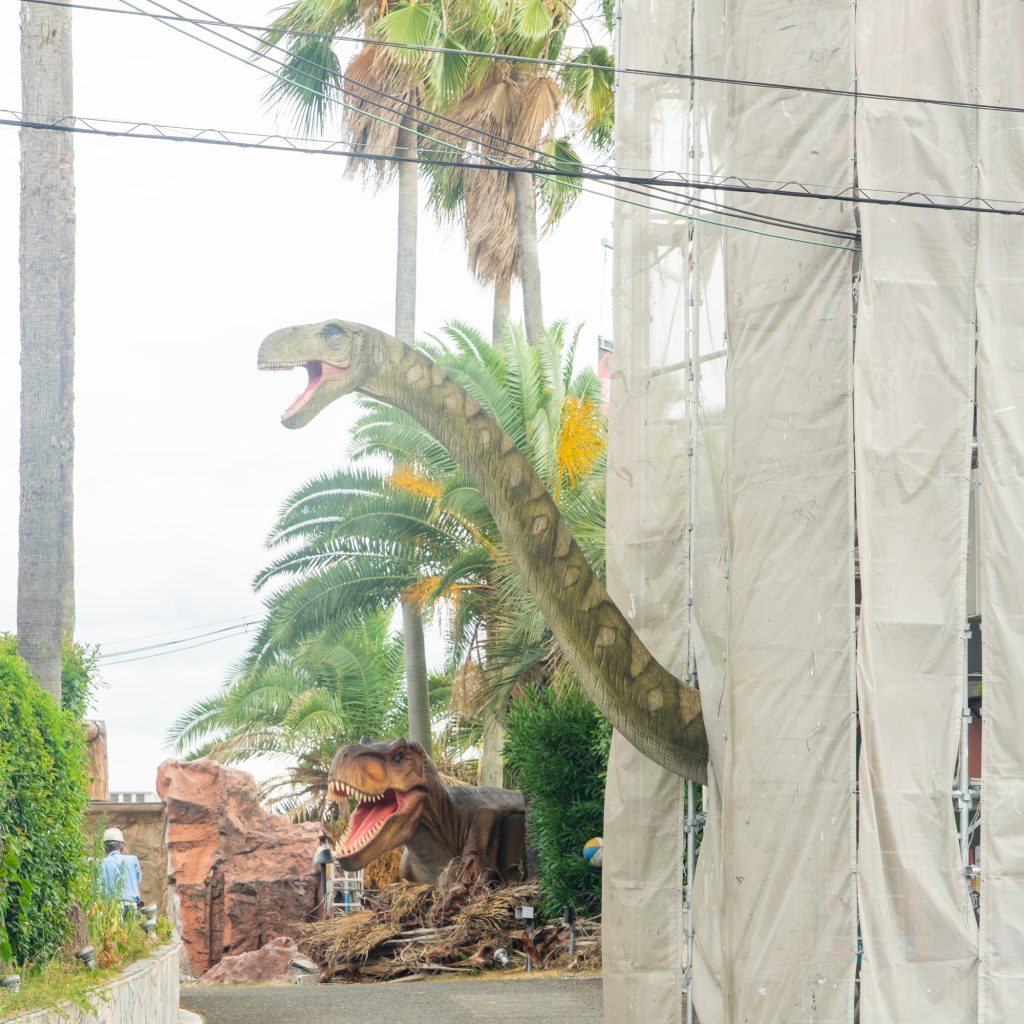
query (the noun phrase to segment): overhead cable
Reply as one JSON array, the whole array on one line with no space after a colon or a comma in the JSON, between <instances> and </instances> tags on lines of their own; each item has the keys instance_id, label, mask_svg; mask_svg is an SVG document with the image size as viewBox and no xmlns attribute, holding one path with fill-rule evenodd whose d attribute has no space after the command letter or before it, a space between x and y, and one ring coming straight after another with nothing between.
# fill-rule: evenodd
<instances>
[{"instance_id":1,"label":"overhead cable","mask_svg":"<svg viewBox=\"0 0 1024 1024\"><path fill-rule=\"evenodd\" d=\"M234 632L225 634L191 644L191 645L156 651L152 653L126 657L113 656L109 659L101 659L103 668L157 658L192 650L225 640L239 638L246 635L248 631L240 629Z\"/></svg>"},{"instance_id":2,"label":"overhead cable","mask_svg":"<svg viewBox=\"0 0 1024 1024\"><path fill-rule=\"evenodd\" d=\"M656 177L575 171L551 166L497 166L493 164L353 151L340 141L302 139L279 134L244 132L222 129L163 126L150 122L95 118L53 116L45 120L29 119L20 112L0 108L0 125L121 138L146 139L351 158L356 159L530 174L539 174L576 180L596 181L614 186L621 183L634 184L669 185L673 187L752 194L958 212L994 213L1010 216L1024 216L1024 201L996 199L931 196L918 192L895 192L851 186L836 187L832 192L815 191L823 186L802 185L798 182L773 183L733 176L693 180L675 172L665 172ZM707 221L670 210L660 210L688 219ZM739 225L718 225L747 231ZM827 244L807 240L807 244Z\"/></svg>"},{"instance_id":3,"label":"overhead cable","mask_svg":"<svg viewBox=\"0 0 1024 1024\"><path fill-rule=\"evenodd\" d=\"M512 54L387 41L379 38L289 30L291 35L417 52L447 54L547 67L607 71L620 75L633 75L741 87L788 91L864 100L932 105L971 110L1024 114L1024 106L992 104L925 96L905 95L719 76L703 75L687 72L592 64L576 61L525 57ZM159 15L64 0L23 0L23 2L123 15L138 14L160 20L188 22L198 25L215 24L265 33L271 30L269 26L191 18L183 15Z\"/></svg>"},{"instance_id":4,"label":"overhead cable","mask_svg":"<svg viewBox=\"0 0 1024 1024\"><path fill-rule=\"evenodd\" d=\"M117 641L109 641L103 644L104 651L108 651L111 646L122 646L144 640L181 633L191 633L195 630L231 623L239 624L244 620L254 618L248 615L240 616L236 615L229 618L211 621L148 634L139 635Z\"/></svg>"},{"instance_id":5,"label":"overhead cable","mask_svg":"<svg viewBox=\"0 0 1024 1024\"><path fill-rule=\"evenodd\" d=\"M164 649L168 650L201 639L214 636L223 637L223 634L243 632L247 631L248 627L255 624L258 620L244 620L222 628L177 639L109 653L101 647L102 652L99 656L100 660L112 659L151 651Z\"/></svg>"},{"instance_id":6,"label":"overhead cable","mask_svg":"<svg viewBox=\"0 0 1024 1024\"><path fill-rule=\"evenodd\" d=\"M369 84L351 78L303 55L298 55L303 64L316 71L336 76L353 88L341 88L344 94L359 101L359 108L339 100L345 108L398 128L403 126L364 109L367 103L392 115L410 120L420 128L411 130L416 136L432 143L441 142L463 157L464 149L436 138L438 130L468 145L485 147L506 160L513 159L509 147L518 149L546 167L550 165L550 154L517 141L482 129L388 93ZM752 221L760 224L856 241L856 233L804 223L763 213L754 213L713 201L709 203L695 196L682 199L664 187L648 186L641 188L619 184L620 190L647 198L656 193L664 201L698 209L714 214ZM241 48L254 57L267 60L285 69L286 63L268 54L267 48L291 54L286 48L276 44L265 45L257 36L247 33L261 45L256 49L214 31L215 36ZM312 96L329 102L322 89L299 83ZM183 5L212 19L213 15L187 0L179 0ZM484 151L482 157L497 163L502 170L510 167ZM172 10L158 0L148 0L165 11ZM407 117L410 109L422 113L424 117ZM501 147L483 142L483 138L496 140ZM458 127L458 131L439 125L438 121ZM229 23L213 19L220 27L232 27ZM231 54L214 45L214 49L238 59L237 55ZM373 93L387 102L372 99L367 93ZM281 80L281 73L271 71L271 76Z\"/></svg>"},{"instance_id":7,"label":"overhead cable","mask_svg":"<svg viewBox=\"0 0 1024 1024\"><path fill-rule=\"evenodd\" d=\"M335 155L343 155L351 158L375 160L387 159L393 162L414 162L422 165L445 166L473 169L495 170L507 172L530 173L539 177L554 177L548 172L552 169L550 164L522 167L496 162L492 157L487 164L473 164L461 159L463 151L449 143L449 147L455 150L460 156L459 161L444 161L421 158L416 150L413 157L403 157L391 152L384 154L371 154L362 149L358 152L330 150ZM831 242L794 238L790 236L735 224L725 223L696 215L683 213L678 210L655 206L647 202L638 202L617 194L610 196L578 184L579 191L590 193L654 212L658 212L727 229L736 230L802 243L855 251L855 247L840 245ZM250 66L250 61L194 35L170 23L168 27L214 50ZM793 224L792 229L818 233L830 234L834 237L846 239L850 237L847 233L821 232L812 225L800 225ZM218 140L197 137L187 140L196 142L239 145L237 141L229 142L224 138L229 134L244 135L249 133L221 133L222 138ZM743 217L764 224L779 223L780 219L744 214ZM216 32L212 34L251 53L255 52L250 48ZM149 126L157 129L157 134L147 137L166 139L172 138L159 126ZM361 109L359 113L395 126L395 123ZM674 197L669 202L686 206L693 204L692 197L680 201ZM140 13L145 13L128 0L122 0L127 6ZM171 10L156 0L149 1L167 12ZM61 123L62 118L53 122L53 126L71 130ZM436 140L412 128L413 134L419 135L432 141ZM311 151L303 147L287 146L289 150ZM128 133L133 138L142 137L136 129ZM271 149L278 148L273 145L264 143L258 148ZM619 191L631 191L636 193L636 189L622 189L620 186ZM118 134L107 132L95 132L94 130L90 133L107 134ZM721 216L732 216L732 214L716 212ZM44 127L44 124L37 123L31 127ZM82 127L78 126L72 130L82 132ZM698 208L706 208L706 204L698 203ZM173 141L187 141L179 137ZM342 106L351 106L341 100ZM559 176L567 177L563 171ZM118 123L108 121L104 118L105 123ZM207 133L203 131L199 134L203 136ZM327 152L320 149L314 152ZM613 178L615 172L609 172ZM276 136L274 138L288 138ZM89 119L95 121L101 119Z\"/></svg>"}]
</instances>

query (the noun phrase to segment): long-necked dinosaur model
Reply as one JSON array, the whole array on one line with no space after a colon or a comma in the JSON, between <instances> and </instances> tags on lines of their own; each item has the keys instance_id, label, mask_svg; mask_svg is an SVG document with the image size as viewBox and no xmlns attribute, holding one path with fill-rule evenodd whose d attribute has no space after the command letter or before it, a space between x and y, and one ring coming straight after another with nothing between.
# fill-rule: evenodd
<instances>
[{"instance_id":1,"label":"long-necked dinosaur model","mask_svg":"<svg viewBox=\"0 0 1024 1024\"><path fill-rule=\"evenodd\" d=\"M435 885L458 880L469 882L495 880L512 885L526 878L525 803L522 793L497 788L446 786L421 746L403 739L375 743L365 740L339 749L329 771L329 797L338 803L348 798L358 799L336 861L345 870L359 870L380 854L404 844L400 873L405 880Z\"/></svg>"},{"instance_id":2,"label":"long-necked dinosaur model","mask_svg":"<svg viewBox=\"0 0 1024 1024\"><path fill-rule=\"evenodd\" d=\"M701 782L706 781L707 745L698 690L687 686L657 663L596 577L559 514L550 495L528 461L490 415L434 362L376 328L342 320L279 329L264 340L258 355L259 369L307 368L308 387L281 416L286 428L303 427L336 398L357 390L405 410L442 443L476 485L488 505L508 551L588 695L623 735L647 756L677 774Z\"/></svg>"}]
</instances>

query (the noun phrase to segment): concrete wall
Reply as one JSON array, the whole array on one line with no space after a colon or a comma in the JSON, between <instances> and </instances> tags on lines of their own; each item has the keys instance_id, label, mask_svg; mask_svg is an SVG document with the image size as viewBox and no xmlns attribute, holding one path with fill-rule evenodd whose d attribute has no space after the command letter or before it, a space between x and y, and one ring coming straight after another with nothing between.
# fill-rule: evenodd
<instances>
[{"instance_id":1,"label":"concrete wall","mask_svg":"<svg viewBox=\"0 0 1024 1024\"><path fill-rule=\"evenodd\" d=\"M106 827L118 827L125 834L125 851L138 857L142 871L141 895L146 903L156 903L161 914L170 916L168 892L168 858L166 836L166 809L162 802L131 804L108 801L92 801L89 806L87 829L90 840L98 840Z\"/></svg>"},{"instance_id":2,"label":"concrete wall","mask_svg":"<svg viewBox=\"0 0 1024 1024\"><path fill-rule=\"evenodd\" d=\"M177 1024L180 994L179 969L180 943L175 942L159 949L151 957L133 964L118 977L97 988L89 1010L66 1005L53 1009L35 1011L5 1020L5 1024Z\"/></svg>"}]
</instances>

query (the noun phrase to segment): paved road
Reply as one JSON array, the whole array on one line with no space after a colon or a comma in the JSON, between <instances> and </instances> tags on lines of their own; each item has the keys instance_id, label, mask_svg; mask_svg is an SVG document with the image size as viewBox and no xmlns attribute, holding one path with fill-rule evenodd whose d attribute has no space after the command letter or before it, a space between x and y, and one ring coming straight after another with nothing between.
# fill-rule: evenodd
<instances>
[{"instance_id":1,"label":"paved road","mask_svg":"<svg viewBox=\"0 0 1024 1024\"><path fill-rule=\"evenodd\" d=\"M548 978L465 981L424 981L386 984L294 986L250 986L227 988L184 988L181 994L181 1006L201 1013L210 1024L372 1024L382 1020L424 1024L588 1024L602 1021L601 978L592 976L583 978Z\"/></svg>"}]
</instances>

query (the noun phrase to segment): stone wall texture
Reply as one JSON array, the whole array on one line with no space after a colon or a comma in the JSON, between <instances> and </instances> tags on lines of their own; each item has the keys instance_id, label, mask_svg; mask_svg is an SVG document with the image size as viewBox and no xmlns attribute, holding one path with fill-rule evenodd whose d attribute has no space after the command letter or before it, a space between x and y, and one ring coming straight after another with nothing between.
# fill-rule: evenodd
<instances>
[{"instance_id":1,"label":"stone wall texture","mask_svg":"<svg viewBox=\"0 0 1024 1024\"><path fill-rule=\"evenodd\" d=\"M160 915L171 916L171 910L168 891L168 856L166 840L166 817L165 806L162 802L133 804L93 800L88 808L87 831L91 841L99 841L105 828L116 827L125 834L125 852L138 857L142 871L141 895L146 903L157 903Z\"/></svg>"},{"instance_id":2,"label":"stone wall texture","mask_svg":"<svg viewBox=\"0 0 1024 1024\"><path fill-rule=\"evenodd\" d=\"M257 787L252 775L207 759L188 762L165 761L157 771L157 791L167 807L167 836L170 872L169 880L173 913L192 971L200 976L227 956L259 949L272 938L295 934L295 925L311 917L320 898L318 874L313 864L321 827L316 823L294 824L284 817L267 813L259 803Z\"/></svg>"},{"instance_id":3,"label":"stone wall texture","mask_svg":"<svg viewBox=\"0 0 1024 1024\"><path fill-rule=\"evenodd\" d=\"M68 1005L52 1009L35 1011L16 1017L6 1019L5 1024L177 1024L180 998L179 971L180 944L176 942L158 949L151 957L133 964L118 977L97 989L90 1010Z\"/></svg>"}]
</instances>

